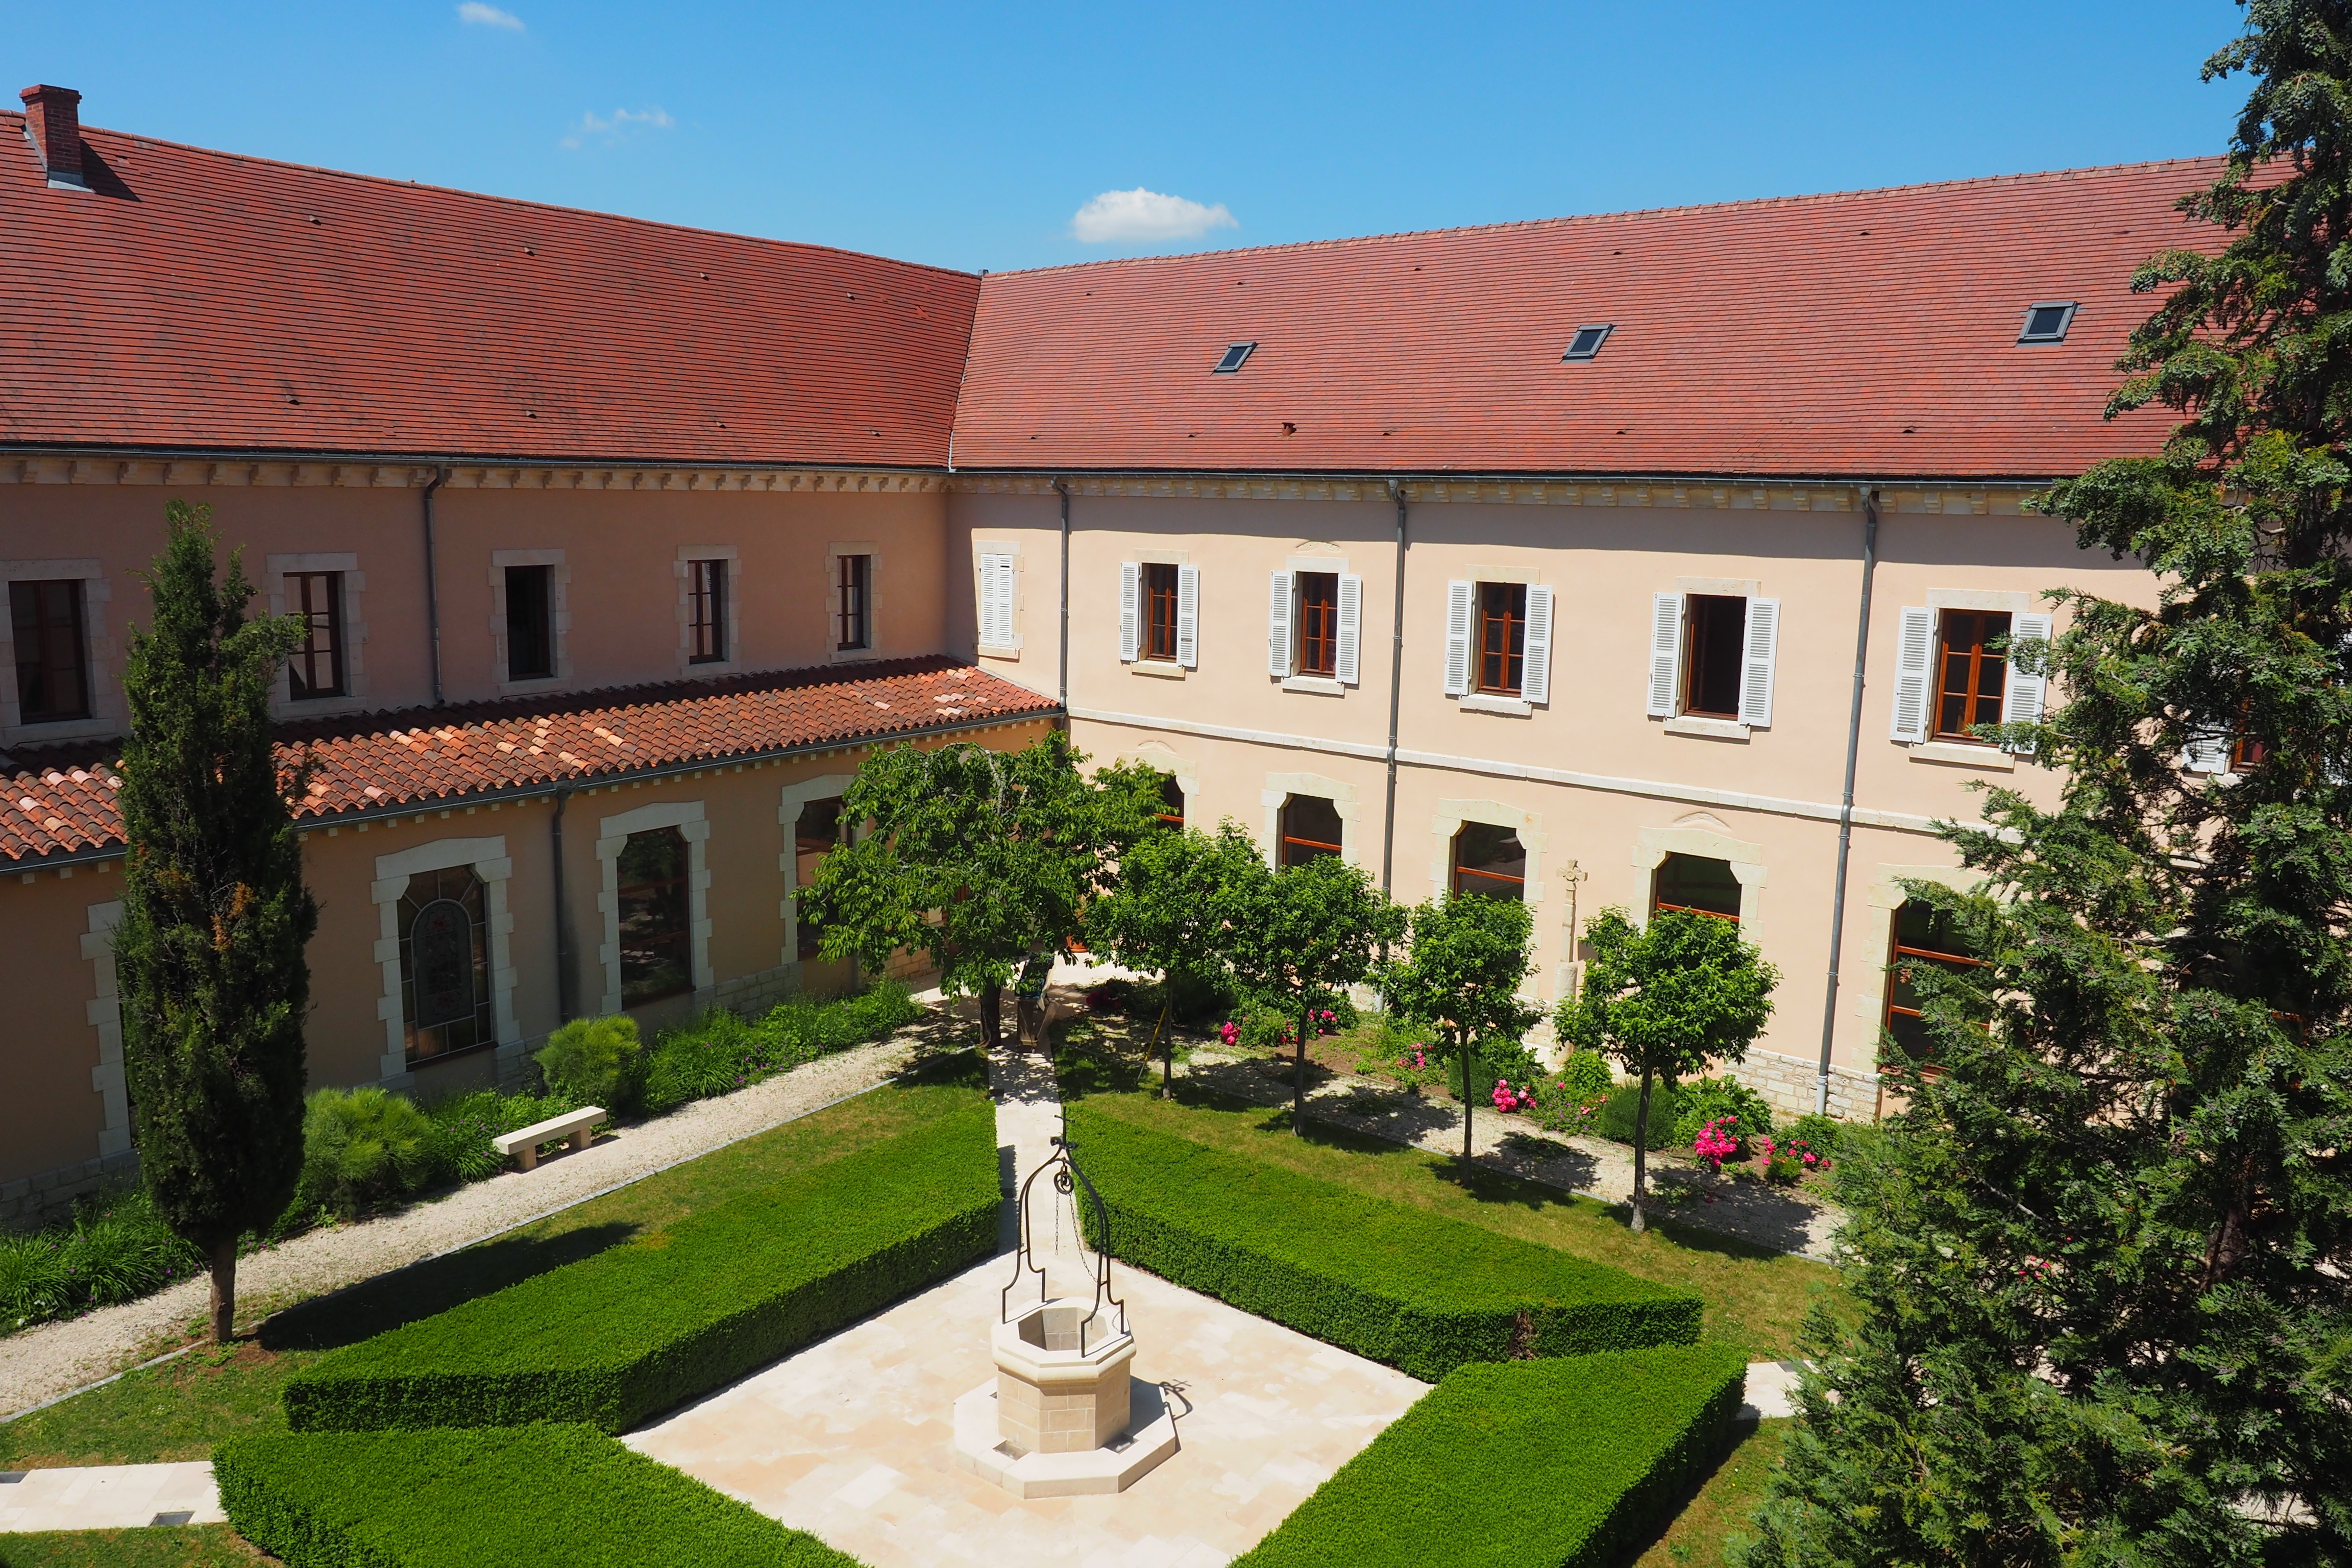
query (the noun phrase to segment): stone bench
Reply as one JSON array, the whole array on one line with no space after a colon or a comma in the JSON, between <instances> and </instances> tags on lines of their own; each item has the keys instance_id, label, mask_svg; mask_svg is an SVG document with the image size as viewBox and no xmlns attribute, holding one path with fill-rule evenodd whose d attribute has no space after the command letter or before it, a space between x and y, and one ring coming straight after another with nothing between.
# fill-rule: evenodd
<instances>
[{"instance_id":1,"label":"stone bench","mask_svg":"<svg viewBox=\"0 0 2352 1568\"><path fill-rule=\"evenodd\" d=\"M593 1128L608 1115L603 1108L590 1106L492 1138L492 1145L501 1155L515 1156L521 1170L530 1171L536 1167L540 1144L569 1139L576 1150L586 1151L593 1141Z\"/></svg>"}]
</instances>

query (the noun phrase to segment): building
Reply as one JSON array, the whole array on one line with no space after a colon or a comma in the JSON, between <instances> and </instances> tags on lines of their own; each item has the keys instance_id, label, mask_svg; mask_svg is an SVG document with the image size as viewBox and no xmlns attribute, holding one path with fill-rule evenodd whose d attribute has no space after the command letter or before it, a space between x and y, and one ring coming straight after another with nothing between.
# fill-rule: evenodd
<instances>
[{"instance_id":1,"label":"building","mask_svg":"<svg viewBox=\"0 0 2352 1568\"><path fill-rule=\"evenodd\" d=\"M749 1003L807 982L788 891L825 844L823 807L870 746L913 735L1019 744L1057 721L1093 756L1152 762L1189 822L1242 821L1279 858L1343 853L1409 901L1460 887L1521 896L1537 907L1544 1001L1573 984L1579 927L1601 905L1682 904L1739 920L1785 975L1773 1024L1745 1071L1782 1107L1870 1115L1896 944L1932 956L1939 938L1901 919L1902 878L1956 876L1932 821L1976 815L1975 783L2052 799L2054 780L1965 732L2043 700L2000 656L2058 584L2145 601L2153 584L2022 505L2047 480L2161 441L2160 417L2101 417L2125 335L2148 307L2127 291L2132 266L2165 244L2210 244L2172 209L2216 164L2186 162L979 277L270 163L79 127L74 94L43 87L0 132L1 294L15 322L0 425L0 560L16 683L2 692L0 986L15 1026L0 1048L0 1211L32 1212L128 1158L108 931L121 844L108 796L121 657L168 497L206 502L268 600L315 628L281 695L286 740L320 765L300 818L324 915L314 950L313 1079L443 1089L508 1068L562 1017L629 1006L656 1024L708 1001Z\"/></svg>"}]
</instances>

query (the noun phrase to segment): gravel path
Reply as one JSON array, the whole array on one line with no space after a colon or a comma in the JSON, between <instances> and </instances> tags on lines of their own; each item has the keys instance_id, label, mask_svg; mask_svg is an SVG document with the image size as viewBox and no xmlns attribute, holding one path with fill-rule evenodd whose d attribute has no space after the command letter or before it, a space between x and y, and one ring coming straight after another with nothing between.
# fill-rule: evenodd
<instances>
[{"instance_id":1,"label":"gravel path","mask_svg":"<svg viewBox=\"0 0 2352 1568\"><path fill-rule=\"evenodd\" d=\"M965 1027L961 1019L940 1013L877 1043L822 1058L722 1098L698 1101L666 1116L605 1134L588 1151L547 1156L532 1173L509 1172L365 1223L317 1229L240 1260L237 1280L241 1327L294 1303L457 1248L885 1082L919 1053L942 1046ZM39 1405L180 1344L202 1331L209 1287L200 1277L142 1299L0 1338L0 1417Z\"/></svg>"}]
</instances>

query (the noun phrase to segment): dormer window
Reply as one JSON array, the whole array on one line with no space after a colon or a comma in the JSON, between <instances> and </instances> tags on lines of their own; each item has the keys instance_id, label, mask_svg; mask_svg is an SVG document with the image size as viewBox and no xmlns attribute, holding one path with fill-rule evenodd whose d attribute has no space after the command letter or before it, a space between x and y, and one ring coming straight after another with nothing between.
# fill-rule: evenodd
<instances>
[{"instance_id":1,"label":"dormer window","mask_svg":"<svg viewBox=\"0 0 2352 1568\"><path fill-rule=\"evenodd\" d=\"M2022 344L2060 342L2063 341L2078 305L2074 301L2035 303L2029 308L2018 342Z\"/></svg>"}]
</instances>

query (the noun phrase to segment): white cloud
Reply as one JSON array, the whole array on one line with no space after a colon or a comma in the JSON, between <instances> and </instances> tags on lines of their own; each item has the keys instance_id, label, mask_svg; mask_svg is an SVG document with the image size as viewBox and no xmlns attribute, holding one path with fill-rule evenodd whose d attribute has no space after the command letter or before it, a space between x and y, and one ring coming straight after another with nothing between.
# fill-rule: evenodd
<instances>
[{"instance_id":1,"label":"white cloud","mask_svg":"<svg viewBox=\"0 0 2352 1568\"><path fill-rule=\"evenodd\" d=\"M524 23L513 14L478 0L466 0L456 8L461 21L467 24L497 27L516 31L524 31Z\"/></svg>"},{"instance_id":2,"label":"white cloud","mask_svg":"<svg viewBox=\"0 0 2352 1568\"><path fill-rule=\"evenodd\" d=\"M1223 204L1210 205L1139 187L1132 190L1102 192L1085 204L1073 217L1069 232L1079 241L1089 244L1150 242L1196 237L1218 227L1238 227L1237 221Z\"/></svg>"},{"instance_id":3,"label":"white cloud","mask_svg":"<svg viewBox=\"0 0 2352 1568\"><path fill-rule=\"evenodd\" d=\"M626 136L646 130L664 130L673 127L676 121L658 106L641 110L616 109L609 118L587 111L562 140L560 145L568 149L578 149L592 138L608 143L615 142Z\"/></svg>"}]
</instances>

